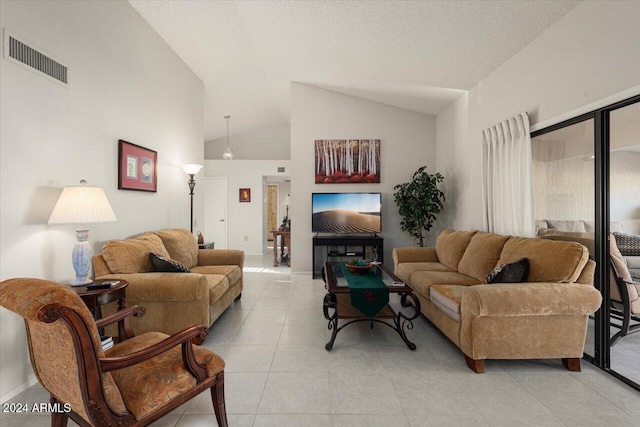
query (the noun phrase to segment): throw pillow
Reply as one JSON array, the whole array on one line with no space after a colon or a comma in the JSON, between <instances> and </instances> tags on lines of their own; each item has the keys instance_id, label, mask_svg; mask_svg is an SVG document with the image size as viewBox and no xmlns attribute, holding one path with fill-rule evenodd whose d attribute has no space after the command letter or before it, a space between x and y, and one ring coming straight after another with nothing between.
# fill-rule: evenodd
<instances>
[{"instance_id":1,"label":"throw pillow","mask_svg":"<svg viewBox=\"0 0 640 427\"><path fill-rule=\"evenodd\" d=\"M484 284L499 283L517 283L526 281L529 271L529 262L527 258L522 258L514 262L500 265L494 268L494 270L490 272L485 281Z\"/></svg>"},{"instance_id":2,"label":"throw pillow","mask_svg":"<svg viewBox=\"0 0 640 427\"><path fill-rule=\"evenodd\" d=\"M640 235L635 235L617 232L612 232L615 238L616 244L620 252L624 256L640 256Z\"/></svg>"},{"instance_id":3,"label":"throw pillow","mask_svg":"<svg viewBox=\"0 0 640 427\"><path fill-rule=\"evenodd\" d=\"M154 267L155 271L162 272L182 272L189 273L190 271L185 265L179 262L165 257L159 254L154 253L150 253L149 256Z\"/></svg>"}]
</instances>

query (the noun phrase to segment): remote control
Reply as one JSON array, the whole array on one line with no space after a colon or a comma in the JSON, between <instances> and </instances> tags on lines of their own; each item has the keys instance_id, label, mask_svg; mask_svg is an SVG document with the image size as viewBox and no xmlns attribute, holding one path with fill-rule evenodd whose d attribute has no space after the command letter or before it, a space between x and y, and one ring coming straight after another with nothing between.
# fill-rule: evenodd
<instances>
[{"instance_id":1,"label":"remote control","mask_svg":"<svg viewBox=\"0 0 640 427\"><path fill-rule=\"evenodd\" d=\"M111 287L112 285L111 281L106 283L96 283L88 285L86 287L87 290L102 289L106 289Z\"/></svg>"}]
</instances>

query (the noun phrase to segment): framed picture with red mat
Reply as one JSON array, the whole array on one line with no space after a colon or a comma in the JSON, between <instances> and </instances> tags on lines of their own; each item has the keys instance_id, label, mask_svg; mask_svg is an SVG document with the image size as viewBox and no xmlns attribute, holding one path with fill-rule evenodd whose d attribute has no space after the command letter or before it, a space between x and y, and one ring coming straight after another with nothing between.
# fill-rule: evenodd
<instances>
[{"instance_id":1,"label":"framed picture with red mat","mask_svg":"<svg viewBox=\"0 0 640 427\"><path fill-rule=\"evenodd\" d=\"M131 190L140 191L157 192L157 152L149 149L123 140L119 140L118 153L118 189L123 190Z\"/></svg>"}]
</instances>

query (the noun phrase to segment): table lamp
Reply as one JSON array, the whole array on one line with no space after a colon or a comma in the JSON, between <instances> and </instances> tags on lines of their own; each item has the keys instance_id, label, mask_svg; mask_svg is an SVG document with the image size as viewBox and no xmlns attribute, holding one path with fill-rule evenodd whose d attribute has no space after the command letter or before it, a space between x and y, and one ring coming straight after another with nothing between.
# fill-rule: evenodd
<instances>
[{"instance_id":1,"label":"table lamp","mask_svg":"<svg viewBox=\"0 0 640 427\"><path fill-rule=\"evenodd\" d=\"M92 252L88 239L89 230L85 224L116 221L116 217L102 188L86 186L87 181L81 180L79 186L73 186L65 187L49 219L48 224L78 224L76 231L77 241L72 252L72 261L76 275L76 279L72 286L81 286L92 282L88 277Z\"/></svg>"}]
</instances>

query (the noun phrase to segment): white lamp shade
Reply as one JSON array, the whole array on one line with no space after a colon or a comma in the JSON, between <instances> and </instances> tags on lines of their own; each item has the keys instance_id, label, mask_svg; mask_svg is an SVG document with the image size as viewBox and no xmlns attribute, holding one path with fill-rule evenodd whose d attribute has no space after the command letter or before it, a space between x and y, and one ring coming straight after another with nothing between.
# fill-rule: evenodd
<instances>
[{"instance_id":1,"label":"white lamp shade","mask_svg":"<svg viewBox=\"0 0 640 427\"><path fill-rule=\"evenodd\" d=\"M204 165L194 164L186 164L182 166L184 171L188 175L195 175L200 171L203 166Z\"/></svg>"},{"instance_id":2,"label":"white lamp shade","mask_svg":"<svg viewBox=\"0 0 640 427\"><path fill-rule=\"evenodd\" d=\"M290 204L290 197L291 196L287 195L284 200L282 204L284 206L289 206Z\"/></svg>"},{"instance_id":3,"label":"white lamp shade","mask_svg":"<svg viewBox=\"0 0 640 427\"><path fill-rule=\"evenodd\" d=\"M102 188L83 185L75 186L65 187L48 221L49 224L83 224L116 221L116 217Z\"/></svg>"}]
</instances>

